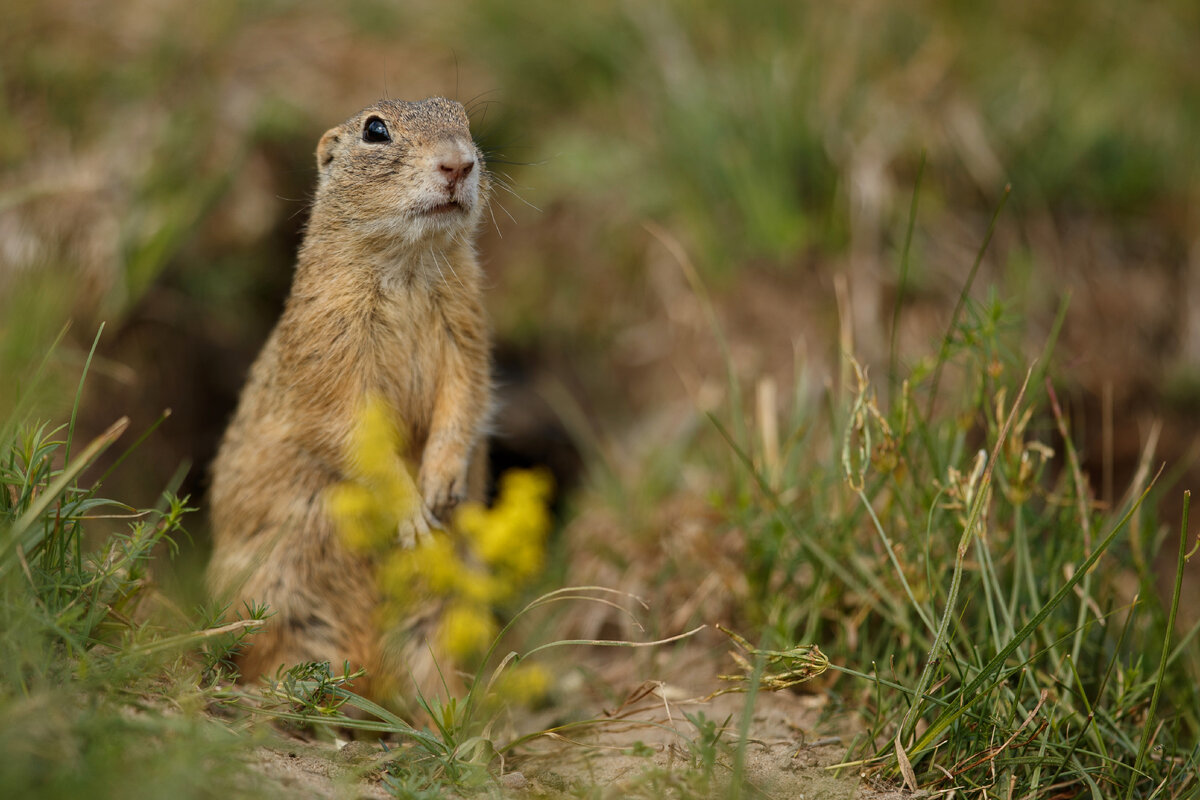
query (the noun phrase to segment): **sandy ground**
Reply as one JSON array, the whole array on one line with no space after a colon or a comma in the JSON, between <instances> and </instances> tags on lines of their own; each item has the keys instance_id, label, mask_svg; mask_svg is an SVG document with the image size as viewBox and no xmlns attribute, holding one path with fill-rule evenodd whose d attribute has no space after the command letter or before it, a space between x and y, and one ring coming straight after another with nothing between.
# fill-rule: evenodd
<instances>
[{"instance_id":1,"label":"sandy ground","mask_svg":"<svg viewBox=\"0 0 1200 800\"><path fill-rule=\"evenodd\" d=\"M737 729L744 706L743 695L725 695L708 702L664 703L659 695L650 695L641 705L641 711L626 718L626 722L587 738L582 747L557 743L512 761L528 781L527 796L552 798L581 796L594 786L602 798L653 797L671 787L687 783L688 776L704 770L696 764L691 751L698 730L684 717L684 712L703 712L709 720L728 721L729 729ZM862 796L857 771L827 769L844 758L847 739L839 735L819 736L817 726L823 704L817 697L782 693L761 695L756 703L743 756L747 789L742 796L781 798L853 798ZM734 769L735 730L729 730L722 738L730 749L720 755L712 772L710 797L728 797L730 779Z\"/></svg>"},{"instance_id":2,"label":"sandy ground","mask_svg":"<svg viewBox=\"0 0 1200 800\"><path fill-rule=\"evenodd\" d=\"M561 704L517 724L520 730L538 730L572 717L597 720L595 725L533 740L491 767L498 781L479 795L510 798L587 798L729 797L740 748L744 781L742 797L817 800L894 800L925 795L883 790L864 778L857 767L834 768L846 758L856 727L844 710L831 716L824 694L791 691L761 692L756 696L744 748L737 747L745 706L745 694L731 693L709 699L693 693L697 685L721 686L714 676L725 668L724 653L709 650L671 659L678 683L659 680L635 682L629 660L597 658L593 682L570 693L579 708L566 712ZM389 758L402 757L394 747L389 755L378 742L314 742L281 738L276 744L257 748L252 761L269 786L288 796L311 798L382 798L391 796L379 778ZM700 715L722 727L714 765L706 771L697 747L702 738L688 716ZM606 703L603 697L625 699Z\"/></svg>"},{"instance_id":3,"label":"sandy ground","mask_svg":"<svg viewBox=\"0 0 1200 800\"><path fill-rule=\"evenodd\" d=\"M383 752L379 746L362 743L351 743L340 749L332 743L308 743L296 740L257 748L252 757L253 766L262 776L268 786L282 795L300 798L361 798L373 800L392 797L379 780L371 766L376 754ZM363 769L369 774L363 778Z\"/></svg>"},{"instance_id":4,"label":"sandy ground","mask_svg":"<svg viewBox=\"0 0 1200 800\"><path fill-rule=\"evenodd\" d=\"M491 794L514 798L559 798L692 797L680 791L708 788L707 797L730 797L730 779L734 766L732 752L722 753L706 784L690 753L689 743L695 740L696 730L681 714L687 707L720 721L731 715L730 726L736 726L744 699L730 694L705 704L671 705L669 717L661 698L653 697L643 711L577 740L545 739L506 761ZM845 756L847 738L840 736L819 736L814 728L821 711L821 701L810 696L777 694L761 696L756 704L744 757L745 798L793 798L799 800L888 800L920 796L897 791L878 791L861 779L856 769L830 769ZM338 749L337 744L294 741L257 748L252 760L270 787L297 798L391 798L378 776L387 757L379 745L353 741ZM724 738L731 752L737 733L729 731Z\"/></svg>"}]
</instances>

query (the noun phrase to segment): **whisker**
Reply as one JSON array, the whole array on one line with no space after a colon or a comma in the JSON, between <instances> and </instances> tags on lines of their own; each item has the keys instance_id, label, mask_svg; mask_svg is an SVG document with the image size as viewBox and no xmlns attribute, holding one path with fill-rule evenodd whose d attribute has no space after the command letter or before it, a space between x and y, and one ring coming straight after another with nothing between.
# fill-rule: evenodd
<instances>
[{"instance_id":1,"label":"whisker","mask_svg":"<svg viewBox=\"0 0 1200 800\"><path fill-rule=\"evenodd\" d=\"M486 90L467 100L463 104L469 116L473 114L479 107L484 107L486 112L486 107L501 101L484 99L489 95L498 92L498 88L493 89Z\"/></svg>"},{"instance_id":2,"label":"whisker","mask_svg":"<svg viewBox=\"0 0 1200 800\"><path fill-rule=\"evenodd\" d=\"M447 266L456 279L465 292L466 288L453 266L453 264L450 258L443 253L443 257L445 261Z\"/></svg>"},{"instance_id":3,"label":"whisker","mask_svg":"<svg viewBox=\"0 0 1200 800\"><path fill-rule=\"evenodd\" d=\"M542 209L526 200L513 188L502 181L497 181L497 185L516 199L528 207L542 214Z\"/></svg>"},{"instance_id":4,"label":"whisker","mask_svg":"<svg viewBox=\"0 0 1200 800\"><path fill-rule=\"evenodd\" d=\"M494 209L490 203L488 205L488 212L493 224L499 238L503 239L503 235L500 229L494 213Z\"/></svg>"},{"instance_id":5,"label":"whisker","mask_svg":"<svg viewBox=\"0 0 1200 800\"><path fill-rule=\"evenodd\" d=\"M429 251L429 253L438 272L444 284L449 288L449 284L444 274L438 261L436 253L431 244Z\"/></svg>"},{"instance_id":6,"label":"whisker","mask_svg":"<svg viewBox=\"0 0 1200 800\"><path fill-rule=\"evenodd\" d=\"M549 162L545 160L537 161L518 161L506 158L501 153L492 153L484 151L485 157L489 165L498 164L508 166L543 166Z\"/></svg>"},{"instance_id":7,"label":"whisker","mask_svg":"<svg viewBox=\"0 0 1200 800\"><path fill-rule=\"evenodd\" d=\"M481 98L498 90L494 89L481 93L464 105L466 109L467 113L473 124L477 123L474 118L477 111L481 108L484 110L482 116L478 121L477 126L483 128L486 124L488 111L493 104L497 104L501 101L493 100L486 100Z\"/></svg>"},{"instance_id":8,"label":"whisker","mask_svg":"<svg viewBox=\"0 0 1200 800\"><path fill-rule=\"evenodd\" d=\"M465 101L464 105L468 107L474 106L482 102L499 102L497 101L483 101L482 99L489 95L497 93L499 90L498 86L495 88L487 89L480 92Z\"/></svg>"},{"instance_id":9,"label":"whisker","mask_svg":"<svg viewBox=\"0 0 1200 800\"><path fill-rule=\"evenodd\" d=\"M288 219L292 220L298 217L304 212L310 208L310 203L304 203L297 208L292 214L288 215Z\"/></svg>"},{"instance_id":10,"label":"whisker","mask_svg":"<svg viewBox=\"0 0 1200 800\"><path fill-rule=\"evenodd\" d=\"M504 214L508 216L511 221L515 224L517 222L513 216L503 204L498 201L500 200L495 200L494 203L500 207Z\"/></svg>"},{"instance_id":11,"label":"whisker","mask_svg":"<svg viewBox=\"0 0 1200 800\"><path fill-rule=\"evenodd\" d=\"M498 181L511 188L515 187L517 184L516 180L507 172L497 170L493 170L492 174Z\"/></svg>"}]
</instances>

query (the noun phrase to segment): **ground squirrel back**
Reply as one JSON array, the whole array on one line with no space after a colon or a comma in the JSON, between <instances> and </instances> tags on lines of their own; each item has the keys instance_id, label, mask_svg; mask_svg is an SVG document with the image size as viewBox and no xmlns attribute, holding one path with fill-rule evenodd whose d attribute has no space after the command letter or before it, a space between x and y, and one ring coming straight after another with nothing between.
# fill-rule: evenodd
<instances>
[{"instance_id":1,"label":"ground squirrel back","mask_svg":"<svg viewBox=\"0 0 1200 800\"><path fill-rule=\"evenodd\" d=\"M253 366L212 468L213 555L207 575L211 592L239 612L247 602L268 603L274 614L239 661L244 680L302 661L327 661L380 671L373 565L341 542L327 508L328 490L348 476L349 438L366 398L382 398L398 425L407 450L395 456L415 473L422 502L401 525L397 537L410 539L446 517L469 494L482 493L485 429L491 400L488 333L482 302L482 278L472 243L490 188L483 157L471 137L463 106L441 97L417 102L381 101L324 134L317 148L318 186L286 308Z\"/></svg>"}]
</instances>

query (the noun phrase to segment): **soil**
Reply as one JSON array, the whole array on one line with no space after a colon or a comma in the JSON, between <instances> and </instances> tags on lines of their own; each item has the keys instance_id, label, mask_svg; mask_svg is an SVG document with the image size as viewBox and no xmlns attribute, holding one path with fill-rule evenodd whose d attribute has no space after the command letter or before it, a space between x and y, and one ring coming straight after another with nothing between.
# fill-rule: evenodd
<instances>
[{"instance_id":1,"label":"soil","mask_svg":"<svg viewBox=\"0 0 1200 800\"><path fill-rule=\"evenodd\" d=\"M730 797L735 769L744 776L742 797L819 800L893 800L926 796L874 784L856 765L840 767L858 730L852 714L830 708L827 695L789 690L756 695L743 747L737 747L746 703L745 694L704 695L724 686L715 675L730 668L724 653L708 645L718 639L701 636L698 643L650 661L602 653L565 671L554 707L519 722L520 732L545 729L571 718L595 721L571 734L551 734L533 740L491 765L497 783L479 796L527 799L591 798ZM400 752L392 742L389 754L378 742L323 742L281 737L275 744L256 748L251 761L268 786L288 796L310 798L391 798L380 777L387 762ZM704 737L692 720L717 726L716 744L709 750L712 766L705 767ZM677 680L634 680L656 661ZM584 671L593 678L586 686L572 686Z\"/></svg>"},{"instance_id":2,"label":"soil","mask_svg":"<svg viewBox=\"0 0 1200 800\"><path fill-rule=\"evenodd\" d=\"M649 696L640 712L622 721L627 723L593 735L581 746L557 742L515 760L512 766L528 779L527 796L553 798L576 796L595 786L600 798L653 797L664 787L695 781L692 785L703 787L704 766L696 764L692 751L699 731L683 715L703 713L708 720L725 721L727 733L721 738L732 751L745 697L726 694L706 703L667 703L657 694ZM747 797L812 798L845 798L873 796L861 794L860 778L854 769L830 770L845 757L847 738L817 735L823 702L817 697L786 694L764 695L757 699L743 756ZM710 796L727 797L734 764L733 753L727 751L719 758L712 772Z\"/></svg>"},{"instance_id":3,"label":"soil","mask_svg":"<svg viewBox=\"0 0 1200 800\"><path fill-rule=\"evenodd\" d=\"M376 753L381 752L380 748L362 742L340 743L310 743L297 740L284 741L276 745L259 747L252 754L252 766L279 795L300 798L350 798L371 800L393 797L375 777L362 777L364 763L369 766Z\"/></svg>"},{"instance_id":4,"label":"soil","mask_svg":"<svg viewBox=\"0 0 1200 800\"><path fill-rule=\"evenodd\" d=\"M725 752L708 778L690 755L689 743L696 741L696 729L681 713L685 708L671 704L670 716L658 697L659 705L591 736L571 741L546 739L504 763L506 771L496 777L501 796L515 798L565 798L585 796L598 798L657 797L668 787L710 788L703 796L728 797L730 777L734 768L732 752ZM853 767L834 769L845 758L847 737L816 735L821 703L814 698L791 695L765 695L757 701L744 754L745 797L772 798L883 800L923 796L872 788ZM379 746L363 742L319 743L288 741L255 749L251 763L272 789L296 798L391 798L378 775L386 755ZM690 713L703 712L709 719L726 720L734 727L742 706L742 697L725 695L709 703L692 705ZM725 738L731 751L737 735L731 731Z\"/></svg>"}]
</instances>

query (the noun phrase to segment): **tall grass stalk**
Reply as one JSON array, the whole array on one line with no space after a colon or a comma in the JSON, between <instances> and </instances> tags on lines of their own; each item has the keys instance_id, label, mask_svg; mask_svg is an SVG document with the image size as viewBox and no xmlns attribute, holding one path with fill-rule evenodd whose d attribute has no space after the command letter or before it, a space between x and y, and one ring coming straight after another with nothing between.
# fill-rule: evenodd
<instances>
[{"instance_id":1,"label":"tall grass stalk","mask_svg":"<svg viewBox=\"0 0 1200 800\"><path fill-rule=\"evenodd\" d=\"M1001 213L1011 193L1011 184L1006 184L1000 200L996 206L983 239L951 315L948 327L939 349L929 389L925 419L931 418L938 393L943 368L951 353L952 339L958 327L961 315L970 293L980 266L993 236Z\"/></svg>"},{"instance_id":2,"label":"tall grass stalk","mask_svg":"<svg viewBox=\"0 0 1200 800\"><path fill-rule=\"evenodd\" d=\"M982 511L989 501L992 476L1001 449L1021 405L1028 383L1028 373L1012 409L997 438L995 446L975 490L976 494L957 546L951 582L942 619L937 629L915 692L917 697L922 696L931 684L943 651L948 650L947 643L951 622L957 615L957 603L968 545L973 538L982 535L982 531L977 529ZM920 703L914 702L902 721L897 736L897 746L902 748L911 735L916 725ZM919 756L925 749L918 743L914 755Z\"/></svg>"},{"instance_id":3,"label":"tall grass stalk","mask_svg":"<svg viewBox=\"0 0 1200 800\"><path fill-rule=\"evenodd\" d=\"M1145 760L1153 739L1154 728L1158 721L1156 715L1169 659L1171 637L1174 632L1181 592L1187 543L1190 490L1184 490L1178 553L1173 590L1158 667L1149 706L1145 714L1145 723L1141 737L1136 760L1126 794L1127 800L1133 796L1134 788L1142 777Z\"/></svg>"},{"instance_id":4,"label":"tall grass stalk","mask_svg":"<svg viewBox=\"0 0 1200 800\"><path fill-rule=\"evenodd\" d=\"M926 163L926 154L923 149L914 182L903 246L901 251L900 266L893 311L890 335L888 407L893 407L898 379L898 331L909 269L909 260L916 217L921 183Z\"/></svg>"}]
</instances>

